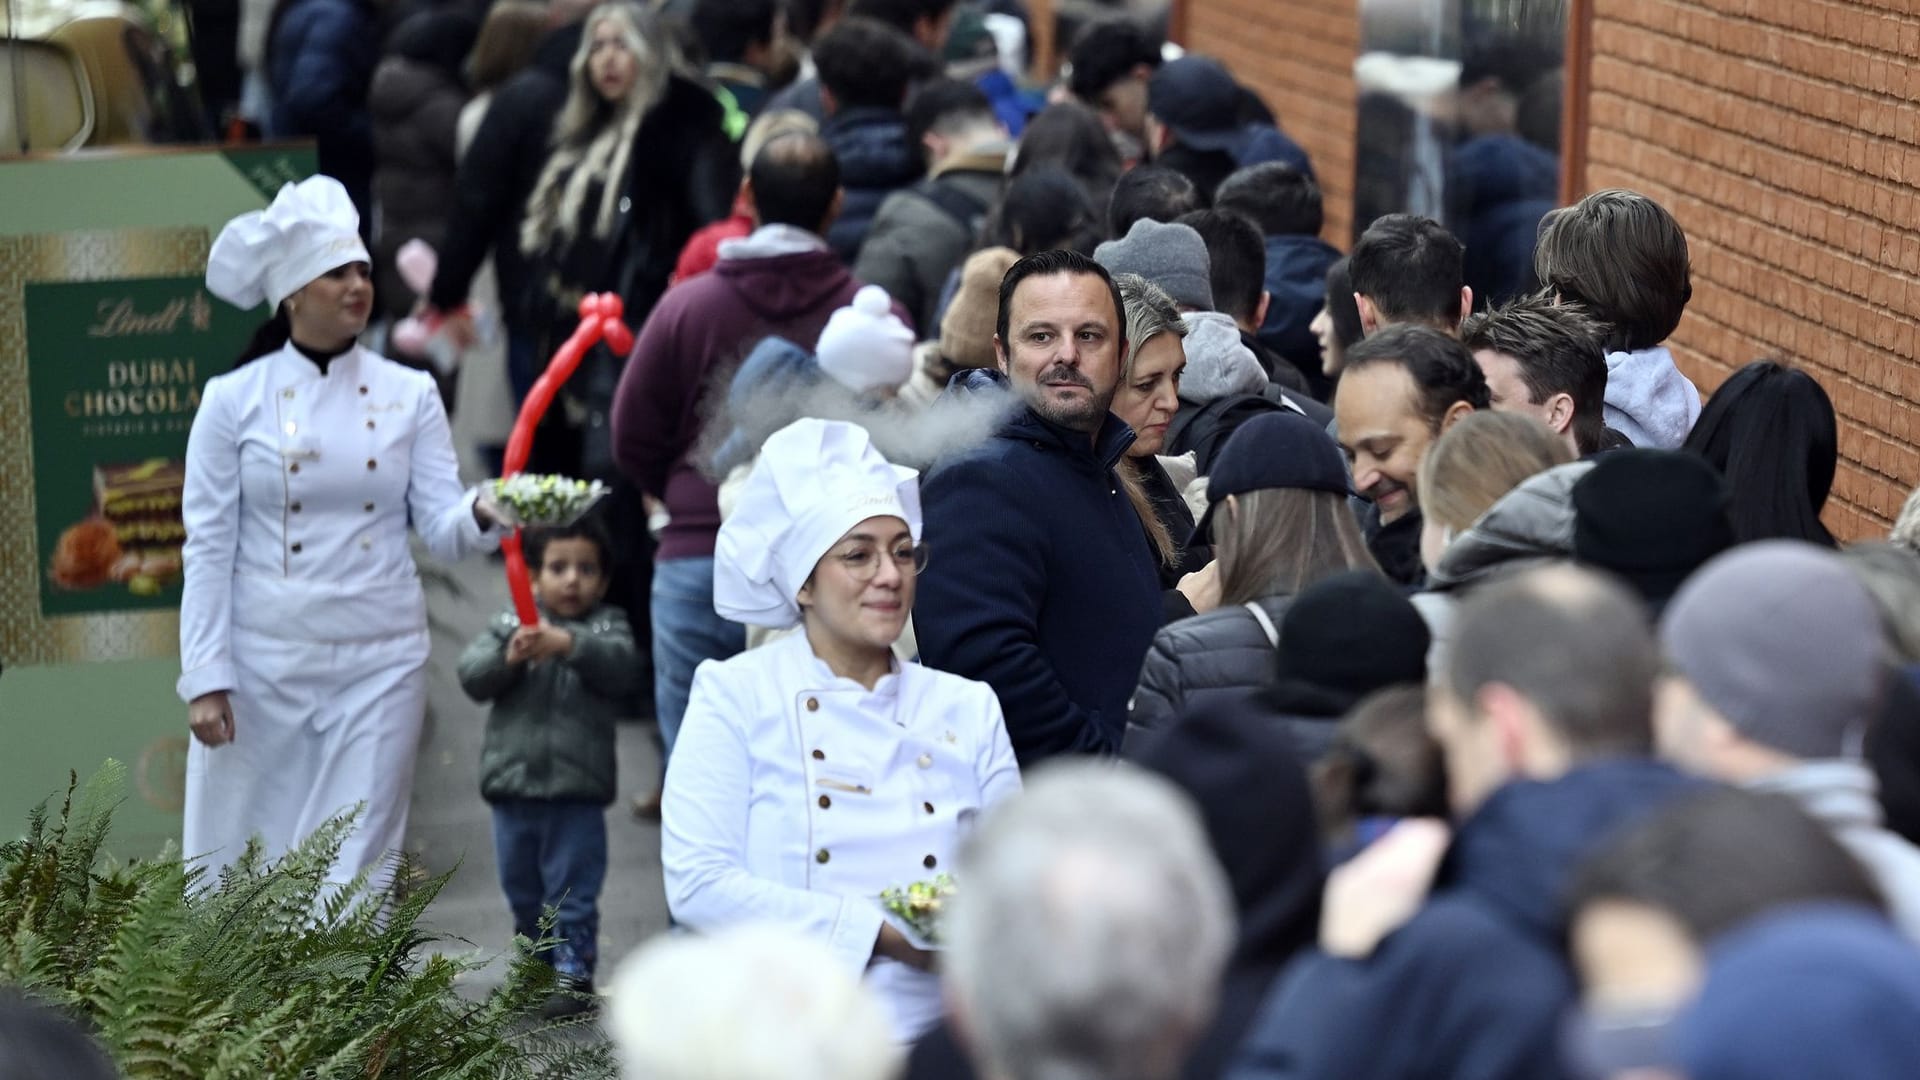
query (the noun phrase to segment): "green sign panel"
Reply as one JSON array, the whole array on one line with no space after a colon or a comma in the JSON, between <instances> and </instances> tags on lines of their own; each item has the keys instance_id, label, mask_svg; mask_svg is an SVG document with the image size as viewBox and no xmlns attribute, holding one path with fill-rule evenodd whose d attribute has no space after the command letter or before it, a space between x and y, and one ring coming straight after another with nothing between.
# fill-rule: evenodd
<instances>
[{"instance_id":1,"label":"green sign panel","mask_svg":"<svg viewBox=\"0 0 1920 1080\"><path fill-rule=\"evenodd\" d=\"M24 309L29 356L29 393L42 617L178 607L181 581L182 505L187 437L207 378L228 369L262 315L214 302L197 276L25 284Z\"/></svg>"}]
</instances>

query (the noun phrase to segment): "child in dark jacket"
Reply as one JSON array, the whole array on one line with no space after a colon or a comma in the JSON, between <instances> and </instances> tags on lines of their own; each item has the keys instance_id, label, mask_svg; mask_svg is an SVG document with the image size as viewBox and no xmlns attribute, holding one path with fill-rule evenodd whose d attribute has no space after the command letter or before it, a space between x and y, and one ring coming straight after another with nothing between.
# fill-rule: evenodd
<instances>
[{"instance_id":1,"label":"child in dark jacket","mask_svg":"<svg viewBox=\"0 0 1920 1080\"><path fill-rule=\"evenodd\" d=\"M512 611L502 612L464 651L457 669L462 688L475 701L491 703L482 755L482 794L492 806L500 880L513 913L516 934L538 940L542 909L556 909L552 933L561 941L548 955L568 990L548 1004L549 1017L585 1010L597 956L598 897L607 869L605 810L616 794L615 723L637 672L638 659L631 629L619 608L603 603L611 543L602 525L588 518L568 527L529 531L524 544L542 617L539 626L522 627Z\"/></svg>"}]
</instances>

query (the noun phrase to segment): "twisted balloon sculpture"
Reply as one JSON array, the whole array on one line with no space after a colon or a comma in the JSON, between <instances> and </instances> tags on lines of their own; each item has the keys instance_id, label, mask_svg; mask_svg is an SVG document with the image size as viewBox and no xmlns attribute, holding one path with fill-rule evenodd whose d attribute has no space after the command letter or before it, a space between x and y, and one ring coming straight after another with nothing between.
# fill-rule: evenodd
<instances>
[{"instance_id":1,"label":"twisted balloon sculpture","mask_svg":"<svg viewBox=\"0 0 1920 1080\"><path fill-rule=\"evenodd\" d=\"M623 321L623 303L618 295L606 293L583 296L578 309L582 320L533 385L519 411L505 450L502 477L517 475L525 469L535 431L563 384L571 377L588 352L602 340L614 352L625 355L633 346L633 334ZM517 527L501 541L515 610L524 626L536 626L540 620L522 547L522 529Z\"/></svg>"}]
</instances>

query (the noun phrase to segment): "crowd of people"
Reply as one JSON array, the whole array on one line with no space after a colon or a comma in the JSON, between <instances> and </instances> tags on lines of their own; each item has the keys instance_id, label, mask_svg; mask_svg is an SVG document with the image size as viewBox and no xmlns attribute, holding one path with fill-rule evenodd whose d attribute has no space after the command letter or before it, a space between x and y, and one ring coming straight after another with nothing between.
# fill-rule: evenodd
<instances>
[{"instance_id":1,"label":"crowd of people","mask_svg":"<svg viewBox=\"0 0 1920 1080\"><path fill-rule=\"evenodd\" d=\"M498 542L502 513L460 482L437 383L357 343L377 309L429 319L467 359L458 376L523 394L588 293L616 292L638 334L628 356L597 347L534 438L533 469L605 480L613 491L587 519L526 537L541 622L502 613L461 657L461 685L490 708L482 773L515 931L532 938L550 908L567 1013L591 1002L609 806L623 782L658 819L673 936L645 949L614 982L609 1024L637 1076L911 1078L1193 1080L1298 1077L1912 1077L1920 1053L1920 498L1884 542L1842 547L1820 522L1839 458L1835 410L1815 377L1774 358L1743 366L1705 401L1666 348L1692 295L1687 235L1655 199L1609 189L1551 211L1496 276L1527 284L1490 302L1469 284L1469 252L1445 222L1402 212L1372 220L1345 254L1327 242L1315 169L1260 99L1211 58L1177 55L1124 19L1084 29L1051 96L1013 86L1015 13L953 0L501 3L477 20L440 8L403 20L367 79L423 103L405 122L440 125L439 187L397 181L429 140L374 132L370 182L322 139L322 171L221 234L207 276L222 299L275 309L241 367L210 382L189 450L182 695L192 711L187 852L229 863L253 833L275 854L345 805L368 807L337 872L347 881L400 842L421 715L425 620L405 534L449 559ZM613 776L612 724L645 713L659 720L665 778ZM936 941L882 910L883 890L952 875ZM389 252L424 237L440 255L426 295L394 297ZM291 0L270 41L310 33L353 0ZM504 332L489 368L473 305L488 260ZM275 73L295 57L267 49L276 111L299 104ZM454 86L486 69L485 93L463 105Z\"/></svg>"}]
</instances>

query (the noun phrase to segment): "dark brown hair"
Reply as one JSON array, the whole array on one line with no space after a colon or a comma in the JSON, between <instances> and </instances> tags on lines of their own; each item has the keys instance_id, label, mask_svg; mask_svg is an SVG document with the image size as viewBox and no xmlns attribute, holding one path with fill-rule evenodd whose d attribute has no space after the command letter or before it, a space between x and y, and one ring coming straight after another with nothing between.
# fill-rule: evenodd
<instances>
[{"instance_id":1,"label":"dark brown hair","mask_svg":"<svg viewBox=\"0 0 1920 1080\"><path fill-rule=\"evenodd\" d=\"M1449 409L1463 400L1477 411L1489 408L1489 392L1483 370L1457 338L1426 325L1399 323L1382 328L1345 350L1345 371L1352 372L1374 364L1394 364L1406 370L1416 385L1419 409L1436 436Z\"/></svg>"},{"instance_id":2,"label":"dark brown hair","mask_svg":"<svg viewBox=\"0 0 1920 1080\"><path fill-rule=\"evenodd\" d=\"M1323 835L1331 848L1349 844L1354 824L1365 817L1447 817L1449 808L1443 752L1427 730L1425 719L1426 689L1413 683L1374 692L1339 722L1328 749L1310 770L1313 792Z\"/></svg>"},{"instance_id":3,"label":"dark brown hair","mask_svg":"<svg viewBox=\"0 0 1920 1080\"><path fill-rule=\"evenodd\" d=\"M1600 450L1605 428L1603 413L1607 374L1601 328L1575 304L1557 304L1543 296L1517 298L1504 306L1470 316L1462 326L1461 340L1469 351L1487 350L1513 358L1532 405L1542 405L1555 394L1566 393L1573 403L1571 431L1582 455Z\"/></svg>"},{"instance_id":4,"label":"dark brown hair","mask_svg":"<svg viewBox=\"0 0 1920 1080\"><path fill-rule=\"evenodd\" d=\"M1345 571L1378 569L1344 496L1329 492L1296 488L1268 488L1234 496L1234 505L1216 511L1213 527L1220 578L1221 606L1232 606L1281 594L1294 595L1325 577Z\"/></svg>"},{"instance_id":5,"label":"dark brown hair","mask_svg":"<svg viewBox=\"0 0 1920 1080\"><path fill-rule=\"evenodd\" d=\"M1716 787L1671 804L1606 843L1579 867L1568 891L1568 911L1576 913L1589 904L1612 900L1642 904L1673 916L1700 945L1768 910L1782 905L1826 901L1851 902L1884 912L1885 903L1869 875L1827 829L1787 796Z\"/></svg>"},{"instance_id":6,"label":"dark brown hair","mask_svg":"<svg viewBox=\"0 0 1920 1080\"><path fill-rule=\"evenodd\" d=\"M1691 296L1689 250L1684 232L1669 212L1645 195L1621 189L1608 189L1590 194L1571 207L1552 211L1542 220L1535 256L1535 275L1546 290L1586 308L1605 327L1608 351L1629 351L1654 347L1672 335Z\"/></svg>"},{"instance_id":7,"label":"dark brown hair","mask_svg":"<svg viewBox=\"0 0 1920 1080\"><path fill-rule=\"evenodd\" d=\"M476 94L492 91L530 63L547 29L548 10L545 4L526 0L500 0L489 9L466 63L468 80Z\"/></svg>"}]
</instances>

